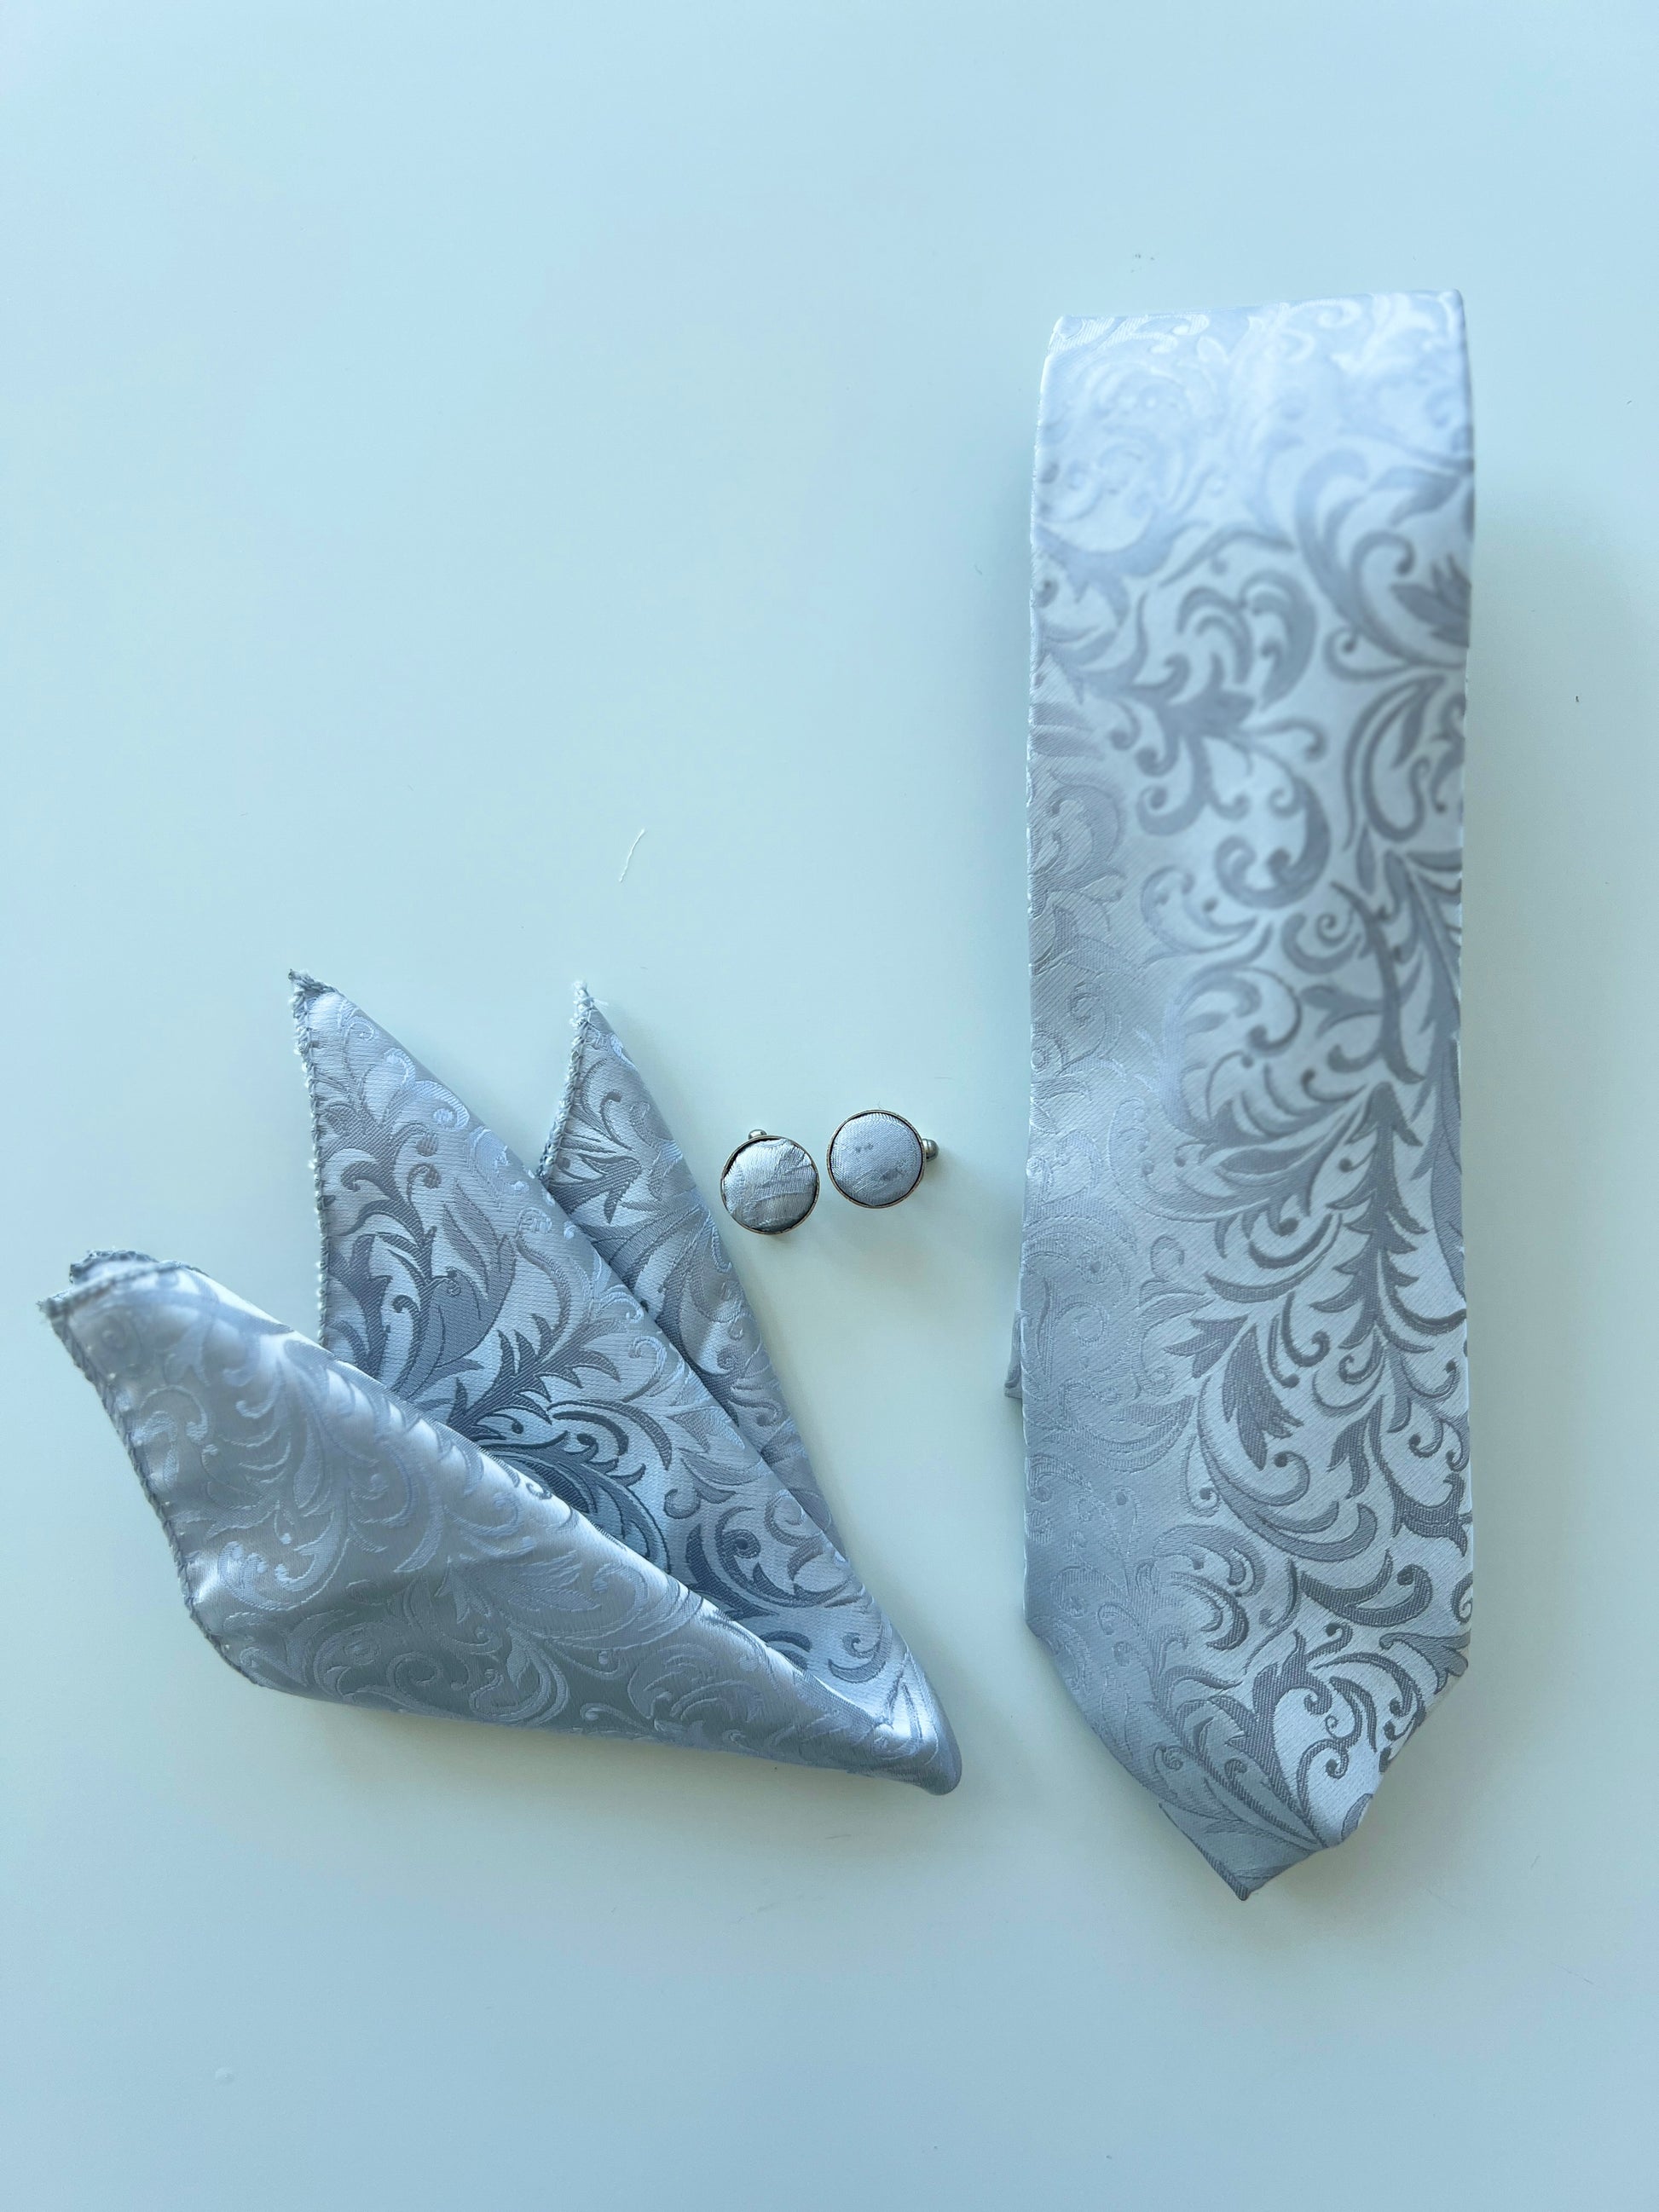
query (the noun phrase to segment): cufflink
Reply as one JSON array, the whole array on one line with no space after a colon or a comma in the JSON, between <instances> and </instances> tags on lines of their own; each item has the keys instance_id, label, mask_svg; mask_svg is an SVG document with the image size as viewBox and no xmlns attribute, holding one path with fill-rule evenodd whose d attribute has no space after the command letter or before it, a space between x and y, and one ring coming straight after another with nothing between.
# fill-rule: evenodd
<instances>
[{"instance_id":1,"label":"cufflink","mask_svg":"<svg viewBox=\"0 0 1659 2212\"><path fill-rule=\"evenodd\" d=\"M905 1200L921 1183L927 1162L937 1157L938 1145L922 1136L907 1119L888 1109L869 1109L853 1115L841 1124L831 1139L827 1155L828 1173L837 1188L850 1202L869 1208L884 1208Z\"/></svg>"},{"instance_id":2,"label":"cufflink","mask_svg":"<svg viewBox=\"0 0 1659 2212\"><path fill-rule=\"evenodd\" d=\"M757 1129L732 1152L722 1171L720 1186L721 1199L731 1218L747 1230L762 1234L781 1234L800 1224L817 1203L820 1186L817 1169L810 1153L797 1142Z\"/></svg>"}]
</instances>

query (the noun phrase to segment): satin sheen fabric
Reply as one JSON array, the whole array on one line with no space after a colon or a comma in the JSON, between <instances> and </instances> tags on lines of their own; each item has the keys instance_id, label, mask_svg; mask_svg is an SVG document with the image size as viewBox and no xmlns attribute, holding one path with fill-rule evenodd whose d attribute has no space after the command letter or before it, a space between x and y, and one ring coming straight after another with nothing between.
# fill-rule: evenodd
<instances>
[{"instance_id":1,"label":"satin sheen fabric","mask_svg":"<svg viewBox=\"0 0 1659 2212\"><path fill-rule=\"evenodd\" d=\"M642 1082L596 1009L583 1000L565 1104L538 1180L437 1079L341 994L301 978L295 1005L313 1112L324 1256L322 1342L313 1344L192 1269L130 1254L94 1255L46 1311L104 1403L168 1533L191 1612L222 1657L258 1684L348 1703L536 1727L643 1738L895 1778L945 1792L960 1774L954 1739L921 1672L848 1561L720 1239Z\"/></svg>"},{"instance_id":2,"label":"satin sheen fabric","mask_svg":"<svg viewBox=\"0 0 1659 2212\"><path fill-rule=\"evenodd\" d=\"M1030 842L1033 1033L1032 1107L1015 1381L1023 1395L1028 1462L1028 1616L1092 1727L1240 1896L1353 1831L1391 1760L1465 1662L1471 1579L1458 1100L1461 767L1472 520L1472 451L1462 307L1455 294L1413 294L1058 325L1044 371L1035 479Z\"/></svg>"}]
</instances>

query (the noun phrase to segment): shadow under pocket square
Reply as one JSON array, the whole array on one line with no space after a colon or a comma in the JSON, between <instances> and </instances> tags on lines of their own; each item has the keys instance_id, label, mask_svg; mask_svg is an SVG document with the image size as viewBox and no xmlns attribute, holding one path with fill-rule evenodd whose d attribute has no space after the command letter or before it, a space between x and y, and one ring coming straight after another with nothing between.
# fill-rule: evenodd
<instances>
[{"instance_id":1,"label":"shadow under pocket square","mask_svg":"<svg viewBox=\"0 0 1659 2212\"><path fill-rule=\"evenodd\" d=\"M390 1036L335 990L296 978L295 1013L313 1105L324 1266L321 1343L313 1343L189 1267L131 1254L94 1254L44 1310L100 1395L170 1537L189 1609L220 1655L257 1685L374 1708L662 1741L898 1778L943 1794L960 1778L955 1740L921 1671L848 1563L718 1232L635 1068L584 994L564 1105L537 1176Z\"/></svg>"}]
</instances>

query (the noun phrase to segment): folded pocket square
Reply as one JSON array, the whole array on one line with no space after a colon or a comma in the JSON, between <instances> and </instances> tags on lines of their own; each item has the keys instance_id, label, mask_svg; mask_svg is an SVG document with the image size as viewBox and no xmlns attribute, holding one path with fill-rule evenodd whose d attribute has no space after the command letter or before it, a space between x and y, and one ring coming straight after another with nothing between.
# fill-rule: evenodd
<instances>
[{"instance_id":1,"label":"folded pocket square","mask_svg":"<svg viewBox=\"0 0 1659 2212\"><path fill-rule=\"evenodd\" d=\"M102 1400L172 1540L189 1609L221 1655L255 1683L356 1705L684 1744L901 1778L942 1793L960 1776L955 1741L923 1674L847 1560L739 1286L690 1175L631 1061L584 998L564 1107L537 1178L426 1069L342 994L301 979L295 1004L313 1105L324 1252L322 1343L309 1342L191 1269L129 1254L93 1255L45 1310Z\"/></svg>"}]
</instances>

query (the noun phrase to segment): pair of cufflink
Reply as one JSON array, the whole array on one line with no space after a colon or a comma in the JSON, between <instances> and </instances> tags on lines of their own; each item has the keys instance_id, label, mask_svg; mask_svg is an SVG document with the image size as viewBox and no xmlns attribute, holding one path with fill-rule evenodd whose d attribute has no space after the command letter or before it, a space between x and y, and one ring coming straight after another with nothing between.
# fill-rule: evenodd
<instances>
[{"instance_id":1,"label":"pair of cufflink","mask_svg":"<svg viewBox=\"0 0 1659 2212\"><path fill-rule=\"evenodd\" d=\"M852 1115L839 1126L829 1145L826 1163L831 1181L844 1197L864 1208L882 1209L902 1202L915 1192L939 1148L902 1116L886 1109L871 1109ZM740 1226L759 1234L779 1234L798 1226L815 1207L821 1189L817 1167L808 1150L794 1140L756 1129L730 1155L720 1178L720 1194L727 1212Z\"/></svg>"}]
</instances>

